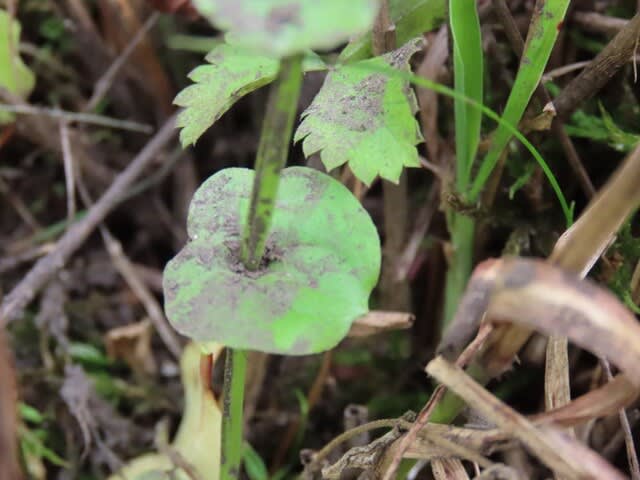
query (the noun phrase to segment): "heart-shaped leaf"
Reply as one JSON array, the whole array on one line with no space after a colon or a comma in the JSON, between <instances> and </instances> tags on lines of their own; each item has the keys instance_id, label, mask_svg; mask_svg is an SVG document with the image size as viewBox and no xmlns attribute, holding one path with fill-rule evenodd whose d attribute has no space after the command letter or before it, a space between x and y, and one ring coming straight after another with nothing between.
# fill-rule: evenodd
<instances>
[{"instance_id":1,"label":"heart-shaped leaf","mask_svg":"<svg viewBox=\"0 0 640 480\"><path fill-rule=\"evenodd\" d=\"M378 278L380 266L380 245L376 229L366 211L344 186L329 176L306 167L291 167L282 171L274 215L263 262L258 271L247 271L239 259L240 239L246 222L254 172L248 169L234 168L222 170L208 179L193 196L188 219L188 232L191 240L166 267L164 275L165 308L172 325L180 332L200 342L217 341L233 348L258 350L281 354L311 354L332 348L346 335L353 321L368 311L368 298Z\"/></svg>"},{"instance_id":2,"label":"heart-shaped leaf","mask_svg":"<svg viewBox=\"0 0 640 480\"><path fill-rule=\"evenodd\" d=\"M347 162L355 175L369 186L377 175L397 183L404 166L411 167L419 166L418 152L414 146L423 140L415 116L417 105L414 93L404 79L390 76L379 70L390 66L407 71L410 57L422 47L422 41L413 40L401 48L383 56L341 66L328 74L320 91L303 115L303 119L295 134L295 142L304 139L303 149L306 156L320 152L322 162L329 171Z\"/></svg>"},{"instance_id":3,"label":"heart-shaped leaf","mask_svg":"<svg viewBox=\"0 0 640 480\"><path fill-rule=\"evenodd\" d=\"M280 58L311 49L331 49L359 34L366 32L372 25L379 7L378 0L202 0L194 0L195 8L215 26L232 34L238 44L259 52L270 54Z\"/></svg>"}]
</instances>

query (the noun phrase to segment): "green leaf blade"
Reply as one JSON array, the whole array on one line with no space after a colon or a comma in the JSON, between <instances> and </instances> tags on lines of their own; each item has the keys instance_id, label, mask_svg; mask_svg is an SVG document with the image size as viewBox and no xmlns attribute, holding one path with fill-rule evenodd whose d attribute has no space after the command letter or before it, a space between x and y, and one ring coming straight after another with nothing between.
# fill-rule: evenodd
<instances>
[{"instance_id":1,"label":"green leaf blade","mask_svg":"<svg viewBox=\"0 0 640 480\"><path fill-rule=\"evenodd\" d=\"M256 272L247 272L239 258L240 233L244 228L254 172L250 170L235 168L222 171L208 179L195 194L189 212L188 231L192 241L166 266L164 280L167 316L176 329L200 342L217 341L233 348L258 350L283 354L303 354L316 353L333 347L345 336L354 320L368 311L368 297L378 278L380 266L380 244L374 225L359 203L343 185L322 173L303 167L283 169L271 231L263 264Z\"/></svg>"},{"instance_id":2,"label":"green leaf blade","mask_svg":"<svg viewBox=\"0 0 640 480\"><path fill-rule=\"evenodd\" d=\"M529 32L519 70L505 108L502 118L509 124L518 125L535 89L540 81L559 32L559 27L563 22L570 0L557 0L550 2L542 2L542 9L535 12ZM472 201L477 198L497 162L502 151L512 137L512 133L501 123L495 133L489 151L484 158L471 188L470 196Z\"/></svg>"},{"instance_id":3,"label":"green leaf blade","mask_svg":"<svg viewBox=\"0 0 640 480\"><path fill-rule=\"evenodd\" d=\"M455 76L454 81L456 90L479 103L483 103L483 53L479 19L475 0L450 0L450 23L453 40L453 52ZM455 113L457 166L456 171L456 185L463 193L467 186L480 138L482 113L467 103L456 100L454 104Z\"/></svg>"},{"instance_id":4,"label":"green leaf blade","mask_svg":"<svg viewBox=\"0 0 640 480\"><path fill-rule=\"evenodd\" d=\"M357 178L369 185L378 176L397 183L403 167L419 167L419 158L415 146L423 140L415 116L417 109L416 97L405 80L395 77L390 77L375 70L388 65L408 72L410 56L422 46L420 41L412 41L399 49L384 56L342 66L329 73L320 91L310 106L302 115L303 119L294 135L294 142L303 141L303 150L306 156L319 152L324 165L329 170L347 163Z\"/></svg>"}]
</instances>

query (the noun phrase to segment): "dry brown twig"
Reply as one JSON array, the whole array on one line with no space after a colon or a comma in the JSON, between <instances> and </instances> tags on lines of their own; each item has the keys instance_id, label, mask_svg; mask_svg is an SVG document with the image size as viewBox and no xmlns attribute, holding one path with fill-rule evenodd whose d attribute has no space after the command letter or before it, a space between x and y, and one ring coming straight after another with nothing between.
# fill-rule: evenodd
<instances>
[{"instance_id":1,"label":"dry brown twig","mask_svg":"<svg viewBox=\"0 0 640 480\"><path fill-rule=\"evenodd\" d=\"M613 76L616 72L632 58L637 47L637 41L640 34L640 13L638 13L621 28L616 35L584 70L564 88L554 100L552 106L557 116L564 119L569 117L583 102L587 100L603 87Z\"/></svg>"},{"instance_id":2,"label":"dry brown twig","mask_svg":"<svg viewBox=\"0 0 640 480\"><path fill-rule=\"evenodd\" d=\"M614 35L620 31L628 23L627 19L612 17L595 12L576 12L573 16L572 21L586 30L595 33L602 33Z\"/></svg>"},{"instance_id":3,"label":"dry brown twig","mask_svg":"<svg viewBox=\"0 0 640 480\"><path fill-rule=\"evenodd\" d=\"M627 453L627 457L631 474L632 480L640 480L640 467L636 452L635 444L632 433L630 423L625 410L623 406L618 412L620 423L624 436ZM601 357L600 360L607 382L613 381L613 377L609 363L606 358Z\"/></svg>"},{"instance_id":4,"label":"dry brown twig","mask_svg":"<svg viewBox=\"0 0 640 480\"><path fill-rule=\"evenodd\" d=\"M178 336L170 326L159 303L142 280L130 260L123 251L121 244L112 234L102 222L98 227L107 251L117 269L128 285L142 303L153 326L166 347L173 355L176 360L180 359L182 348ZM78 185L80 194L86 207L89 211L95 205L82 181L78 181Z\"/></svg>"},{"instance_id":5,"label":"dry brown twig","mask_svg":"<svg viewBox=\"0 0 640 480\"><path fill-rule=\"evenodd\" d=\"M449 388L475 410L503 430L514 436L551 469L569 479L581 480L587 478L597 478L601 480L624 480L624 476L591 450L552 427L537 427L525 418L502 402L472 379L460 368L448 362L441 357L437 357L426 366L427 373Z\"/></svg>"},{"instance_id":6,"label":"dry brown twig","mask_svg":"<svg viewBox=\"0 0 640 480\"><path fill-rule=\"evenodd\" d=\"M147 134L152 132L152 126L133 121L123 120L96 114L71 112L55 108L43 107L39 107L26 104L0 104L0 110L25 115L32 115L49 117L53 119L62 121L83 123L115 129L126 130Z\"/></svg>"},{"instance_id":7,"label":"dry brown twig","mask_svg":"<svg viewBox=\"0 0 640 480\"><path fill-rule=\"evenodd\" d=\"M420 412L416 420L407 433L401 438L397 447L394 452L391 460L384 470L384 480L391 480L395 473L405 453L417 437L419 432L426 427L433 411L438 403L442 398L446 390L444 386L439 385L434 391L427 403ZM493 328L490 324L485 324L479 330L474 340L470 343L467 346L457 358L456 365L462 367L466 366L475 353L476 353L491 332Z\"/></svg>"},{"instance_id":8,"label":"dry brown twig","mask_svg":"<svg viewBox=\"0 0 640 480\"><path fill-rule=\"evenodd\" d=\"M435 458L450 458L455 457L471 461L489 469L492 464L485 457L496 452L512 448L514 444L512 435L499 429L478 429L458 427L441 424L427 423L419 429L415 440L411 442L403 457L409 459L431 460ZM628 405L638 396L638 392L624 375L619 375L610 382L577 398L569 404L554 410L529 417L531 423L538 426L547 426L553 423L559 426L576 426L595 418L615 414L621 406ZM398 425L398 419L381 419L358 426L338 436L313 456L308 467L312 469L323 461L331 451L341 444L368 431L379 428L391 428ZM379 443L364 450L360 448L343 458L342 462L334 470L347 468L349 458L359 455L364 451L370 454L382 448ZM401 422L400 426L406 429L415 429L416 423ZM378 469L387 468L384 459ZM398 449L397 445L390 445L389 450ZM387 452L387 460L394 452Z\"/></svg>"},{"instance_id":9,"label":"dry brown twig","mask_svg":"<svg viewBox=\"0 0 640 480\"><path fill-rule=\"evenodd\" d=\"M75 178L76 176L69 136L69 134L67 122L61 121L59 125L65 179L67 203L67 218L68 226L70 226L76 214L75 183Z\"/></svg>"}]
</instances>

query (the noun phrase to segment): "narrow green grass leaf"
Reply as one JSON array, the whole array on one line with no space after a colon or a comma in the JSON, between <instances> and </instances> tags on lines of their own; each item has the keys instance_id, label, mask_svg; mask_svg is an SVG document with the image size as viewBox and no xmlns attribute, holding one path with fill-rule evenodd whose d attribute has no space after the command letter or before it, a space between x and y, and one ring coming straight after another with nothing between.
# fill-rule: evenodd
<instances>
[{"instance_id":1,"label":"narrow green grass leaf","mask_svg":"<svg viewBox=\"0 0 640 480\"><path fill-rule=\"evenodd\" d=\"M519 70L502 117L511 125L518 125L533 93L541 78L554 45L568 7L571 0L555 0L537 3L541 8L537 9L531 24ZM470 191L470 200L475 201L478 197L497 162L501 153L513 135L502 123L494 134L490 150L484 158Z\"/></svg>"},{"instance_id":2,"label":"narrow green grass leaf","mask_svg":"<svg viewBox=\"0 0 640 480\"><path fill-rule=\"evenodd\" d=\"M397 183L403 167L419 167L419 158L415 145L422 141L418 124L414 116L417 110L417 103L413 92L406 81L399 77L392 77L371 71L373 67L390 66L409 72L409 59L422 45L421 40L414 40L399 49L380 57L340 66L328 74L321 89L310 106L302 115L303 119L295 134L294 141L304 140L303 149L306 156L319 152L324 165L329 171L348 162L355 176L368 185L378 176Z\"/></svg>"},{"instance_id":3,"label":"narrow green grass leaf","mask_svg":"<svg viewBox=\"0 0 640 480\"><path fill-rule=\"evenodd\" d=\"M269 473L264 461L258 452L247 442L244 442L243 457L245 470L250 480L269 480Z\"/></svg>"},{"instance_id":4,"label":"narrow green grass leaf","mask_svg":"<svg viewBox=\"0 0 640 480\"><path fill-rule=\"evenodd\" d=\"M483 102L483 55L479 20L475 0L451 0L449 4L450 12L450 22L453 44L454 74L454 85L457 92L479 103ZM471 169L480 139L481 112L468 103L456 99L454 103L455 115L455 129L457 163L456 174L456 184L461 193L465 193L470 177Z\"/></svg>"}]
</instances>

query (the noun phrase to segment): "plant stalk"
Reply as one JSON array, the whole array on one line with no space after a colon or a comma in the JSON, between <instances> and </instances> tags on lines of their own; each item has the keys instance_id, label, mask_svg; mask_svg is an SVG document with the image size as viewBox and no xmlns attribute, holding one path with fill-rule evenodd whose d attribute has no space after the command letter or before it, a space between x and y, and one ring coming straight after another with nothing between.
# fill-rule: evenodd
<instances>
[{"instance_id":1,"label":"plant stalk","mask_svg":"<svg viewBox=\"0 0 640 480\"><path fill-rule=\"evenodd\" d=\"M452 212L448 217L448 223L450 231L452 251L446 276L443 321L443 327L447 326L455 314L460 300L465 290L473 265L475 222L473 218L456 212Z\"/></svg>"},{"instance_id":2,"label":"plant stalk","mask_svg":"<svg viewBox=\"0 0 640 480\"><path fill-rule=\"evenodd\" d=\"M453 46L454 72L454 83L455 91L481 103L483 98L483 56L479 18L475 0L449 0L449 17ZM443 327L447 326L452 319L471 273L473 256L475 220L451 209L447 216L452 246L451 256L446 277ZM465 101L456 98L454 102L456 153L455 186L457 193L465 197L471 182L471 173L478 145L480 140L481 112Z\"/></svg>"},{"instance_id":3,"label":"plant stalk","mask_svg":"<svg viewBox=\"0 0 640 480\"><path fill-rule=\"evenodd\" d=\"M244 387L246 374L247 354L241 350L227 348L224 372L223 397L222 434L221 441L221 467L220 476L221 480L239 479L242 458L243 436L243 421Z\"/></svg>"},{"instance_id":4,"label":"plant stalk","mask_svg":"<svg viewBox=\"0 0 640 480\"><path fill-rule=\"evenodd\" d=\"M248 217L242 241L241 258L246 268L253 271L257 270L264 254L276 198L280 172L286 162L290 145L294 120L302 79L302 56L297 56L283 60L279 73L269 95L266 114L263 125L256 159L255 174Z\"/></svg>"},{"instance_id":5,"label":"plant stalk","mask_svg":"<svg viewBox=\"0 0 640 480\"><path fill-rule=\"evenodd\" d=\"M299 55L283 59L277 78L271 88L266 108L256 160L254 185L252 189L248 216L242 239L240 257L246 269L254 272L259 268L264 255L275 203L279 181L280 172L286 163L290 146L294 121L302 79L302 56ZM246 352L229 348L226 357L223 393L223 406L220 480L235 480L240 478L243 444L243 407L247 357Z\"/></svg>"}]
</instances>

